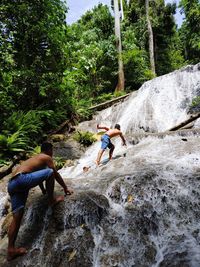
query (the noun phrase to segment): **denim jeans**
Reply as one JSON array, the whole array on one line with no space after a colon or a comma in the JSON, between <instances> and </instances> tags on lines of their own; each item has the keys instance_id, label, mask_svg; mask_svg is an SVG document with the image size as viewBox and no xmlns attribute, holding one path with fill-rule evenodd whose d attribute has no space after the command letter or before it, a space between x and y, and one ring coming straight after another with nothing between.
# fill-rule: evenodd
<instances>
[{"instance_id":1,"label":"denim jeans","mask_svg":"<svg viewBox=\"0 0 200 267\"><path fill-rule=\"evenodd\" d=\"M30 189L38 185L49 178L52 174L53 173L53 169L47 168L41 170L29 173L20 173L18 174L9 181L8 186L8 192L11 198L12 210L14 213L25 207L25 205L28 195Z\"/></svg>"}]
</instances>

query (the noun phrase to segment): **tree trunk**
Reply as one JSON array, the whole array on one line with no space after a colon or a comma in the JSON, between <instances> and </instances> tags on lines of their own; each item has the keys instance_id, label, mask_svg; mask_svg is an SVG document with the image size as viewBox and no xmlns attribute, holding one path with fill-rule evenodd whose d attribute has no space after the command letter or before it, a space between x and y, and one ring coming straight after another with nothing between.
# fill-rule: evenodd
<instances>
[{"instance_id":1,"label":"tree trunk","mask_svg":"<svg viewBox=\"0 0 200 267\"><path fill-rule=\"evenodd\" d=\"M121 16L122 22L124 19L124 15L123 4L123 0L120 0L120 4Z\"/></svg>"},{"instance_id":2,"label":"tree trunk","mask_svg":"<svg viewBox=\"0 0 200 267\"><path fill-rule=\"evenodd\" d=\"M119 5L118 0L114 0L114 5L115 23L115 32L117 45L118 55L118 83L116 87L115 91L124 91L124 72L123 68L122 51L121 35L120 26L119 8Z\"/></svg>"},{"instance_id":3,"label":"tree trunk","mask_svg":"<svg viewBox=\"0 0 200 267\"><path fill-rule=\"evenodd\" d=\"M182 128L183 127L194 121L200 117L200 113L196 113L198 114L191 115L191 117L175 126L167 130L168 131L175 131Z\"/></svg>"},{"instance_id":4,"label":"tree trunk","mask_svg":"<svg viewBox=\"0 0 200 267\"><path fill-rule=\"evenodd\" d=\"M154 75L156 75L155 70L155 66L154 51L154 47L153 32L150 19L149 16L149 0L145 0L145 4L146 14L147 23L149 39L149 53L150 59L151 71L152 71Z\"/></svg>"}]
</instances>

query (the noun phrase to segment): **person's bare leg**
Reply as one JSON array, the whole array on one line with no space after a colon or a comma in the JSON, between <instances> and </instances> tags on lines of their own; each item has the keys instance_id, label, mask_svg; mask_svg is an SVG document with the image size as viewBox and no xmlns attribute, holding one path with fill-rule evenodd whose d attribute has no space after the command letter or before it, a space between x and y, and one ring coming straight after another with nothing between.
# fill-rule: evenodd
<instances>
[{"instance_id":1,"label":"person's bare leg","mask_svg":"<svg viewBox=\"0 0 200 267\"><path fill-rule=\"evenodd\" d=\"M39 186L41 190L44 195L46 194L46 188L45 190L44 185L42 181L39 185Z\"/></svg>"},{"instance_id":2,"label":"person's bare leg","mask_svg":"<svg viewBox=\"0 0 200 267\"><path fill-rule=\"evenodd\" d=\"M62 201L64 201L64 196L60 196L54 197L54 186L55 182L54 175L53 173L46 181L46 190L48 195L49 201L50 206L53 206L58 203Z\"/></svg>"},{"instance_id":3,"label":"person's bare leg","mask_svg":"<svg viewBox=\"0 0 200 267\"><path fill-rule=\"evenodd\" d=\"M109 151L109 160L113 159L112 158L113 152L115 148L114 144Z\"/></svg>"},{"instance_id":4,"label":"person's bare leg","mask_svg":"<svg viewBox=\"0 0 200 267\"><path fill-rule=\"evenodd\" d=\"M21 222L23 215L23 209L20 210L13 214L13 219L9 227L8 232L8 245L7 256L7 260L9 261L19 256L26 254L27 252L26 248L21 247L19 248L15 248L15 243L19 230Z\"/></svg>"},{"instance_id":5,"label":"person's bare leg","mask_svg":"<svg viewBox=\"0 0 200 267\"><path fill-rule=\"evenodd\" d=\"M95 162L98 166L100 163L101 158L104 152L103 148L102 150L101 148L98 153L97 160Z\"/></svg>"}]
</instances>

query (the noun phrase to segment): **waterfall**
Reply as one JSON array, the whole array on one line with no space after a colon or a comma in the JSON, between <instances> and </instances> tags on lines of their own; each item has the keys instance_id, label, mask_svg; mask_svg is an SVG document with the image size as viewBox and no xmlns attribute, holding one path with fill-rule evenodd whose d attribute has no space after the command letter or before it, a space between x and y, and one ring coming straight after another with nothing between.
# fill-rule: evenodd
<instances>
[{"instance_id":1,"label":"waterfall","mask_svg":"<svg viewBox=\"0 0 200 267\"><path fill-rule=\"evenodd\" d=\"M5 204L7 200L8 197L6 193L2 192L0 192L0 231L1 233L2 221L3 223L2 217L4 214Z\"/></svg>"},{"instance_id":2,"label":"waterfall","mask_svg":"<svg viewBox=\"0 0 200 267\"><path fill-rule=\"evenodd\" d=\"M188 66L180 70L159 77L145 83L138 92L136 97L134 92L126 101L108 108L98 113L93 120L93 125L89 122L84 122L79 125L78 129L86 130L90 130L96 134L96 124L99 123L109 127L119 123L124 134L133 134L148 132L163 132L189 118L188 111L191 105L193 98L199 94L200 94L200 64L193 66ZM65 176L69 176L72 178L82 176L82 168L85 166L91 166L95 167L94 164L100 144L96 143L88 149L83 157L79 161L77 166L61 170L61 174ZM118 140L114 140L113 144L116 144L115 155L121 156L125 153L125 149L120 145Z\"/></svg>"},{"instance_id":3,"label":"waterfall","mask_svg":"<svg viewBox=\"0 0 200 267\"><path fill-rule=\"evenodd\" d=\"M29 267L37 266L54 267L70 266L93 267L184 267L200 267L200 148L199 135L195 133L190 133L184 137L177 134L162 136L150 135L142 139L134 146L130 141L126 147L122 147L120 139L114 137L115 148L112 161L108 161L108 152L106 151L99 168L94 164L101 142L95 142L78 161L75 166L61 169L60 173L67 182L69 178L75 193L60 204L50 213L44 205L45 201L41 199L27 211L19 236L18 244L28 245L30 249L27 255L18 259L14 265L3 263L2 267L20 266ZM188 112L193 98L200 94L200 63L154 79L145 83L136 95L132 95L122 103L115 105L100 112L90 121L81 123L77 128L96 132L96 123L104 124L109 127L119 123L125 136L129 137L139 133L149 132L154 133L163 132L189 118ZM83 166L91 166L89 172L83 172ZM193 127L198 128L198 120ZM30 227L36 229L31 233ZM29 236L33 237L30 241Z\"/></svg>"}]
</instances>

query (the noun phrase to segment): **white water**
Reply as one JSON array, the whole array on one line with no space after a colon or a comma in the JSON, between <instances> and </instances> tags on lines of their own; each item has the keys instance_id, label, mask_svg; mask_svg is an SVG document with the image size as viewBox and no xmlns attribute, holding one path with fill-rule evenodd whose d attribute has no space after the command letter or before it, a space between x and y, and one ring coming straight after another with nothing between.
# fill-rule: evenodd
<instances>
[{"instance_id":1,"label":"white water","mask_svg":"<svg viewBox=\"0 0 200 267\"><path fill-rule=\"evenodd\" d=\"M131 133L148 131L149 132L160 132L165 131L185 120L188 118L187 111L191 103L193 98L197 93L200 87L199 79L200 75L199 65L197 65L192 68L187 67L169 74L164 75L147 82L140 88L136 97L134 92L126 101L121 104L113 106L100 112L96 117L95 120L99 123L105 124L113 127L115 123L121 124L122 130L126 133L133 132ZM84 128L92 129L91 124L83 123L80 126L88 125Z\"/></svg>"},{"instance_id":2,"label":"white water","mask_svg":"<svg viewBox=\"0 0 200 267\"><path fill-rule=\"evenodd\" d=\"M136 145L129 144L126 148L122 146L119 137L112 141L116 144L113 161L107 163L108 154L107 150L102 158L103 164L97 168L94 163L101 143L97 142L87 150L76 166L63 169L59 172L65 178L74 178L74 184L79 183L82 190L86 187L105 195L109 201L109 210L107 216L96 226L91 226L90 230L93 237L94 247L92 253L93 267L125 267L129 266L142 267L179 266L200 267L200 217L199 210L200 188L199 184L200 170L200 146L199 137L191 135L184 138L177 136L167 136L162 139L150 136L142 140ZM126 135L145 131L156 132L164 131L183 121L188 118L187 111L192 100L199 88L200 71L196 65L192 72L189 67L180 71L166 75L145 83L136 96L130 96L128 100L123 103L100 112L94 119L92 127L90 122L83 122L80 127L96 131L95 127L97 122L111 127L116 123L120 123L123 131ZM44 248L46 226L44 226L39 237L30 250L39 249L40 258L36 262L37 266L50 266L51 251L47 253L49 257L45 258ZM65 241L65 234L72 231L75 236L75 240L85 232L79 224L74 230L65 229L56 239L52 251L65 249L72 244ZM71 210L77 209L78 215L85 211L75 206L76 200L67 212L68 219ZM34 266L34 259L29 258L24 266ZM89 172L83 173L83 166L92 166ZM64 213L63 218L66 227L67 219ZM85 222L89 228L90 224L85 218ZM25 219L29 220L30 212ZM77 250L71 250L74 254ZM73 216L77 215L72 211Z\"/></svg>"},{"instance_id":3,"label":"white water","mask_svg":"<svg viewBox=\"0 0 200 267\"><path fill-rule=\"evenodd\" d=\"M6 193L0 192L0 231L1 233L2 223L3 222L2 219L3 212L5 208L5 204L7 200L8 197Z\"/></svg>"},{"instance_id":4,"label":"white water","mask_svg":"<svg viewBox=\"0 0 200 267\"><path fill-rule=\"evenodd\" d=\"M189 66L181 70L157 78L147 82L140 88L136 97L134 92L126 101L118 105L115 105L98 113L98 114L94 119L92 127L90 122L85 122L80 124L79 129L89 129L95 133L96 131L96 123L104 124L109 127L114 125L115 123L119 123L124 134L130 134L140 133L145 131L152 132L161 132L169 129L187 119L189 116L187 112L191 104L193 99L200 87L200 83L199 79L200 75L200 71L198 65L195 65L192 72ZM98 151L100 148L100 142L97 142L90 147L79 161L77 166L63 169L60 172L62 176L73 178L82 176L82 168L85 166L90 166L95 169L94 161L96 160ZM121 141L119 137L114 142L116 148L114 152L116 156L122 156L125 152L125 148L121 146ZM105 153L104 153L102 160L103 161L109 156Z\"/></svg>"},{"instance_id":5,"label":"white water","mask_svg":"<svg viewBox=\"0 0 200 267\"><path fill-rule=\"evenodd\" d=\"M0 216L2 216L3 211L5 207L4 204L5 206L5 202L7 199L7 194L6 194L2 192L0 192Z\"/></svg>"},{"instance_id":6,"label":"white water","mask_svg":"<svg viewBox=\"0 0 200 267\"><path fill-rule=\"evenodd\" d=\"M158 233L149 235L149 239L156 249L155 262L151 267L159 267L163 260L171 257L170 255L178 255L187 251L187 261L191 267L196 267L200 266L200 246L193 234L199 229L200 225L195 219L187 220L187 216L193 216L192 212L186 216L179 206L181 202L175 200L188 198L188 203L195 203L195 199L192 194L192 187L187 181L193 174L200 172L200 150L199 137L193 136L187 137L185 142L180 136L168 136L162 139L154 137L149 137L143 140L137 145L133 146L129 143L127 148L122 147L120 139L114 141L116 148L114 152L115 159L107 164L106 163L108 156L106 151L102 160L105 164L96 169L94 162L100 147L100 142L97 142L87 150L85 154L79 161L77 166L60 170L61 175L65 177L76 178L88 178L101 181L102 177L112 177L117 172L119 176L142 170L146 166L153 166L157 174L155 181L157 185L157 189L143 185L142 195L136 193L132 196L133 200L131 204L126 202L128 196L127 189L121 185L120 189L121 199L119 204L110 199L113 188L111 184L106 193L111 208L109 216L111 221L116 219L116 214L122 217L121 221L126 221L126 207L133 204L137 207L143 207L146 203L150 203L159 218L159 229ZM104 124L107 126L114 126L115 123L120 123L123 133L128 134L140 133L145 131L154 132L163 132L184 121L190 116L187 113L193 99L200 87L200 72L196 65L193 72L188 68L155 79L144 84L136 96L131 96L123 103L100 112L93 120L94 126L91 127L91 122L85 122L80 125L80 128L93 130L95 132L96 123ZM119 247L110 246L109 241L106 237L105 229L101 228L93 232L95 245L94 254L94 267L98 267L102 266L101 260L106 256L111 259L106 261L109 267L113 264L120 267L131 266L137 266L137 262L132 255L143 254L145 249L142 245L138 246L139 239L133 240L128 234L128 230L119 224L119 240L121 233L123 237L119 243ZM172 213L168 218L163 217L163 204L159 195L156 190L161 191L164 198L168 199L168 204L172 209L177 210L177 215ZM120 262L115 255L119 254L121 249L128 247L131 242L130 256ZM176 196L169 196L170 192L162 186L159 186L160 181L164 181L168 187L175 191ZM83 173L83 166L91 166L91 170L87 173ZM110 232L117 236L116 230L110 228ZM198 128L199 122L195 122L195 128ZM114 223L114 227L116 228L118 224ZM122 156L126 153L126 157ZM200 237L197 233L199 241Z\"/></svg>"}]
</instances>

